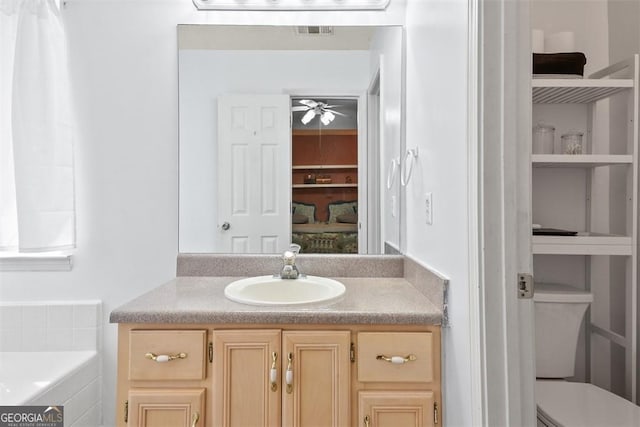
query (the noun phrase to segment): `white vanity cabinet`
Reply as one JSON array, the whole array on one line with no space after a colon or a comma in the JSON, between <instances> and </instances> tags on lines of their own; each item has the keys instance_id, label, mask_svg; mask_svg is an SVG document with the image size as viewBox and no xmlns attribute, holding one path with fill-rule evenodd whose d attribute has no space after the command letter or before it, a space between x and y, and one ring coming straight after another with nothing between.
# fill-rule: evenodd
<instances>
[{"instance_id":1,"label":"white vanity cabinet","mask_svg":"<svg viewBox=\"0 0 640 427\"><path fill-rule=\"evenodd\" d=\"M532 239L535 281L568 283L591 291L595 295L587 321L585 371L588 382L592 340L607 340L623 348L626 355L626 373L628 398L636 394L637 308L638 149L638 55L629 60L610 66L583 79L532 79L533 126L540 122L554 125L557 131L554 154L532 154L532 200L533 223L544 227L578 231L577 236L534 235ZM560 135L571 130L584 131L582 154L558 154ZM623 301L624 311L622 328L610 322L611 312L616 311L613 294Z\"/></svg>"}]
</instances>

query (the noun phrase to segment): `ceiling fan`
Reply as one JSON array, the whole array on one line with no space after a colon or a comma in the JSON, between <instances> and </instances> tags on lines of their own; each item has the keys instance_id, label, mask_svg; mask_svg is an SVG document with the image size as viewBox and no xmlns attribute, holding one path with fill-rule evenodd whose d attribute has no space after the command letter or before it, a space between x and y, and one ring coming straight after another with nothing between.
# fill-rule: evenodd
<instances>
[{"instance_id":1,"label":"ceiling fan","mask_svg":"<svg viewBox=\"0 0 640 427\"><path fill-rule=\"evenodd\" d=\"M320 119L323 124L327 125L335 119L335 115L346 116L346 115L331 108L338 107L338 105L329 105L323 102L306 99L302 99L297 101L302 105L292 107L292 111L306 111L301 120L304 125L308 124L316 115L320 115Z\"/></svg>"}]
</instances>

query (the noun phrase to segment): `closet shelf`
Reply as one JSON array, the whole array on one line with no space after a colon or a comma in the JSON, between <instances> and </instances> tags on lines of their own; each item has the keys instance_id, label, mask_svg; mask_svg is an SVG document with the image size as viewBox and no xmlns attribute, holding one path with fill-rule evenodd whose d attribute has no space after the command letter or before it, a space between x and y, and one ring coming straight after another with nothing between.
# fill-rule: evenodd
<instances>
[{"instance_id":1,"label":"closet shelf","mask_svg":"<svg viewBox=\"0 0 640 427\"><path fill-rule=\"evenodd\" d=\"M297 170L318 169L357 169L358 167L357 165L353 164L336 165L330 164L325 164L321 165L296 165L292 166L292 170Z\"/></svg>"},{"instance_id":2,"label":"closet shelf","mask_svg":"<svg viewBox=\"0 0 640 427\"><path fill-rule=\"evenodd\" d=\"M576 236L532 236L533 254L566 255L616 255L627 256L632 255L632 238L627 236L611 235L585 232L581 232Z\"/></svg>"},{"instance_id":3,"label":"closet shelf","mask_svg":"<svg viewBox=\"0 0 640 427\"><path fill-rule=\"evenodd\" d=\"M532 99L534 104L557 104L572 103L585 104L594 102L611 96L617 93L633 88L634 82L632 79L532 79Z\"/></svg>"},{"instance_id":4,"label":"closet shelf","mask_svg":"<svg viewBox=\"0 0 640 427\"><path fill-rule=\"evenodd\" d=\"M566 168L570 167L577 168L592 168L602 166L625 165L633 165L633 155L617 155L595 154L572 155L538 154L532 156L532 167L537 168L546 168L551 167Z\"/></svg>"},{"instance_id":5,"label":"closet shelf","mask_svg":"<svg viewBox=\"0 0 640 427\"><path fill-rule=\"evenodd\" d=\"M359 184L355 183L350 183L352 184L346 183L340 184L336 183L332 183L330 184L294 184L293 183L292 188L296 189L297 188L357 188Z\"/></svg>"},{"instance_id":6,"label":"closet shelf","mask_svg":"<svg viewBox=\"0 0 640 427\"><path fill-rule=\"evenodd\" d=\"M359 133L357 129L328 129L325 128L321 129L292 129L292 136L334 136L338 135L355 136Z\"/></svg>"}]
</instances>

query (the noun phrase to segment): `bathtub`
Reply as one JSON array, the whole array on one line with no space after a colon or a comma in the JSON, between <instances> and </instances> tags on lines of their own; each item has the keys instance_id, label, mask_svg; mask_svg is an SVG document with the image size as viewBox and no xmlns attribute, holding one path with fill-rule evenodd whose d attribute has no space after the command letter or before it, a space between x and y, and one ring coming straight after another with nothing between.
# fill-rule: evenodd
<instances>
[{"instance_id":1,"label":"bathtub","mask_svg":"<svg viewBox=\"0 0 640 427\"><path fill-rule=\"evenodd\" d=\"M54 352L0 352L0 405L31 405L64 406L64 427L99 426L101 417L101 408L100 365L97 351L56 351Z\"/></svg>"}]
</instances>

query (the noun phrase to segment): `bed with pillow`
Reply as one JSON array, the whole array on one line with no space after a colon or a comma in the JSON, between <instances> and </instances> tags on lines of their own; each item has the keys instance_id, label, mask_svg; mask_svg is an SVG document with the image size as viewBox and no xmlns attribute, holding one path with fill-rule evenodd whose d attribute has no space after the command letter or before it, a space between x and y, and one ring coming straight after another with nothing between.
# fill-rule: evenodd
<instances>
[{"instance_id":1,"label":"bed with pillow","mask_svg":"<svg viewBox=\"0 0 640 427\"><path fill-rule=\"evenodd\" d=\"M358 226L357 201L346 201L332 202L328 204L329 217L327 221L318 221L316 214L317 209L314 204L298 202L293 201L292 206L292 242L301 245L301 253L358 253Z\"/></svg>"}]
</instances>

